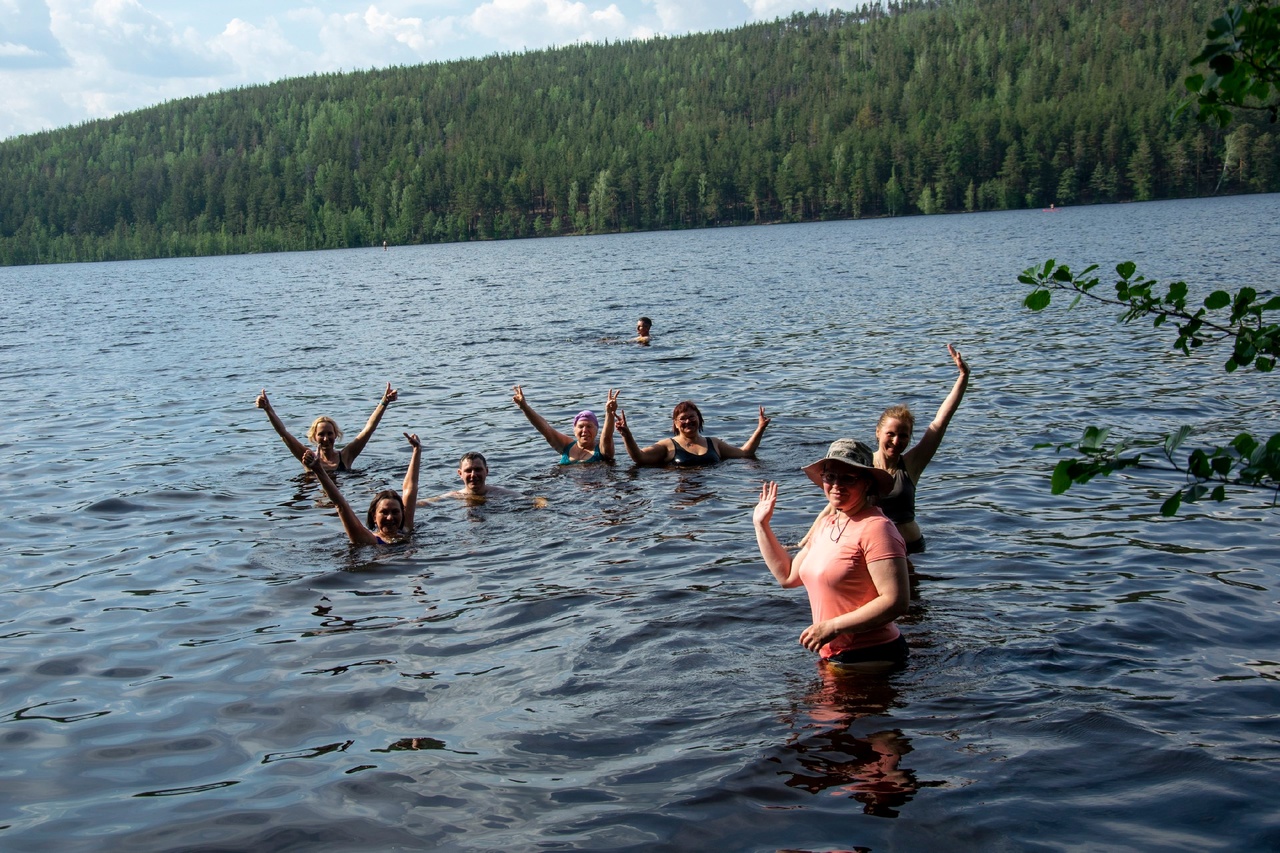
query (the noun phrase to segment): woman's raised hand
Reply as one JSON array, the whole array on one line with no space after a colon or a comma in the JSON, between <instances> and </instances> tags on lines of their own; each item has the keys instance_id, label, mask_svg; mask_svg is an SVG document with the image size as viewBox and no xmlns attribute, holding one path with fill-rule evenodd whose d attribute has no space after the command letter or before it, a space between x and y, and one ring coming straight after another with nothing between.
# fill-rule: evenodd
<instances>
[{"instance_id":1,"label":"woman's raised hand","mask_svg":"<svg viewBox=\"0 0 1280 853\"><path fill-rule=\"evenodd\" d=\"M957 349L952 345L948 343L947 348L949 354L962 374L968 374L970 369Z\"/></svg>"},{"instance_id":2,"label":"woman's raised hand","mask_svg":"<svg viewBox=\"0 0 1280 853\"><path fill-rule=\"evenodd\" d=\"M404 435L408 442L413 448L417 449L421 448L420 440L416 434L410 434L405 431Z\"/></svg>"},{"instance_id":3,"label":"woman's raised hand","mask_svg":"<svg viewBox=\"0 0 1280 853\"><path fill-rule=\"evenodd\" d=\"M759 406L759 413L758 428L763 429L767 427L771 422L771 418L767 417L763 406Z\"/></svg>"},{"instance_id":4,"label":"woman's raised hand","mask_svg":"<svg viewBox=\"0 0 1280 853\"><path fill-rule=\"evenodd\" d=\"M307 448L300 459L305 468L312 470L316 468L319 463L318 457L314 450Z\"/></svg>"},{"instance_id":5,"label":"woman's raised hand","mask_svg":"<svg viewBox=\"0 0 1280 853\"><path fill-rule=\"evenodd\" d=\"M616 414L616 420L615 422L617 430L621 433L627 433L627 425L624 411L620 409L617 409Z\"/></svg>"},{"instance_id":6,"label":"woman's raised hand","mask_svg":"<svg viewBox=\"0 0 1280 853\"><path fill-rule=\"evenodd\" d=\"M606 414L617 414L617 401L620 390L609 389L605 409Z\"/></svg>"},{"instance_id":7,"label":"woman's raised hand","mask_svg":"<svg viewBox=\"0 0 1280 853\"><path fill-rule=\"evenodd\" d=\"M389 381L381 401L385 404L396 401L398 397L398 389L393 389Z\"/></svg>"},{"instance_id":8,"label":"woman's raised hand","mask_svg":"<svg viewBox=\"0 0 1280 853\"><path fill-rule=\"evenodd\" d=\"M256 399L255 406L260 409L266 409L270 405L264 388L262 389Z\"/></svg>"},{"instance_id":9,"label":"woman's raised hand","mask_svg":"<svg viewBox=\"0 0 1280 853\"><path fill-rule=\"evenodd\" d=\"M521 385L514 385L512 399L517 406L523 409L525 403L525 399Z\"/></svg>"},{"instance_id":10,"label":"woman's raised hand","mask_svg":"<svg viewBox=\"0 0 1280 853\"><path fill-rule=\"evenodd\" d=\"M762 486L758 503L753 513L753 524L768 524L776 507L777 493L777 483L773 481L764 481Z\"/></svg>"}]
</instances>

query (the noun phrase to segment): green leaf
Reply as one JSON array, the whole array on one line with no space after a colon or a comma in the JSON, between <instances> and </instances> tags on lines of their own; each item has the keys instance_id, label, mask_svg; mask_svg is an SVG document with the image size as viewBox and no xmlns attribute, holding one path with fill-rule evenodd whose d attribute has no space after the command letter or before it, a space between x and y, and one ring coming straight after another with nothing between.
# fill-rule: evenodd
<instances>
[{"instance_id":1,"label":"green leaf","mask_svg":"<svg viewBox=\"0 0 1280 853\"><path fill-rule=\"evenodd\" d=\"M1185 441L1193 433L1193 428L1189 425L1183 425L1174 433L1167 436L1164 443L1164 449L1169 454L1173 454Z\"/></svg>"},{"instance_id":2,"label":"green leaf","mask_svg":"<svg viewBox=\"0 0 1280 853\"><path fill-rule=\"evenodd\" d=\"M1124 279L1128 279L1132 277L1136 269L1136 264L1131 261L1126 261L1116 265L1116 272Z\"/></svg>"},{"instance_id":3,"label":"green leaf","mask_svg":"<svg viewBox=\"0 0 1280 853\"><path fill-rule=\"evenodd\" d=\"M1231 303L1231 296L1226 291L1218 290L1210 294L1204 301L1205 307L1211 310L1217 310L1225 307Z\"/></svg>"},{"instance_id":4,"label":"green leaf","mask_svg":"<svg viewBox=\"0 0 1280 853\"><path fill-rule=\"evenodd\" d=\"M1163 502L1160 511L1161 515L1165 517L1171 517L1177 514L1182 501L1182 491L1180 490Z\"/></svg>"},{"instance_id":5,"label":"green leaf","mask_svg":"<svg viewBox=\"0 0 1280 853\"><path fill-rule=\"evenodd\" d=\"M1071 467L1075 460L1069 459L1062 459L1055 466L1052 474L1051 483L1051 492L1054 496L1062 494L1070 488L1074 481L1070 471Z\"/></svg>"},{"instance_id":6,"label":"green leaf","mask_svg":"<svg viewBox=\"0 0 1280 853\"><path fill-rule=\"evenodd\" d=\"M1039 311L1044 309L1050 304L1051 298L1050 290L1045 289L1042 289L1031 292L1024 300L1024 306L1033 311Z\"/></svg>"}]
</instances>

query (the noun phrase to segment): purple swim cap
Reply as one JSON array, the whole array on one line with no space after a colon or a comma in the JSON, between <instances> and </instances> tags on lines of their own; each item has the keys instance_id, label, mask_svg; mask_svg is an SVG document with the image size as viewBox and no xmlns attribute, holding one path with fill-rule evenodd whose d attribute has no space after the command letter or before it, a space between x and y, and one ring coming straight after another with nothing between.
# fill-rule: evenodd
<instances>
[{"instance_id":1,"label":"purple swim cap","mask_svg":"<svg viewBox=\"0 0 1280 853\"><path fill-rule=\"evenodd\" d=\"M577 414L573 420L573 424L575 427L580 420L588 420L599 430L599 422L593 411L589 410L583 410Z\"/></svg>"}]
</instances>

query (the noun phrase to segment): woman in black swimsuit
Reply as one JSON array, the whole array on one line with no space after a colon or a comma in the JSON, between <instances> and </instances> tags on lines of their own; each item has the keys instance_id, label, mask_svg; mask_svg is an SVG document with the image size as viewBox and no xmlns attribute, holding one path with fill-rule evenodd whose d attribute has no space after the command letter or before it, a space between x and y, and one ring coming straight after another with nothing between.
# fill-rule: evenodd
<instances>
[{"instance_id":1,"label":"woman in black swimsuit","mask_svg":"<svg viewBox=\"0 0 1280 853\"><path fill-rule=\"evenodd\" d=\"M763 405L759 410L759 421L750 438L739 448L720 439L701 435L703 418L696 405L690 401L682 401L675 406L672 418L673 437L664 439L651 446L641 449L627 427L624 411L617 411L616 426L622 436L628 453L637 466L655 466L669 464L685 467L714 465L723 459L738 458L754 458L757 447L771 419L767 417Z\"/></svg>"},{"instance_id":2,"label":"woman in black swimsuit","mask_svg":"<svg viewBox=\"0 0 1280 853\"><path fill-rule=\"evenodd\" d=\"M334 444L343 436L334 419L327 416L320 416L313 422L306 435L308 440L316 445L314 452L321 466L328 472L345 472L351 469L356 458L364 448L378 425L389 403L397 400L398 392L388 383L380 401L361 432L348 444L338 451ZM266 412L271 423L293 455L301 461L308 448L292 435L274 411L263 388L256 400L256 406Z\"/></svg>"}]
</instances>

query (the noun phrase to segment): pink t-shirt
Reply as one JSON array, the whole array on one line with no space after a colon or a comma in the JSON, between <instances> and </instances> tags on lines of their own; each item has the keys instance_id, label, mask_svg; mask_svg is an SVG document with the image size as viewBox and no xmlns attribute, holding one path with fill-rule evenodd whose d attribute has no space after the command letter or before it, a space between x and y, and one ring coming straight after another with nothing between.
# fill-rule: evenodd
<instances>
[{"instance_id":1,"label":"pink t-shirt","mask_svg":"<svg viewBox=\"0 0 1280 853\"><path fill-rule=\"evenodd\" d=\"M895 525L877 507L868 507L850 517L837 512L826 517L810 537L807 555L801 564L799 575L808 595L814 624L855 610L878 595L867 568L868 564L887 559L906 556L905 544ZM826 659L845 651L889 642L901 635L895 623L891 622L866 632L840 634L820 650L821 658Z\"/></svg>"}]
</instances>

